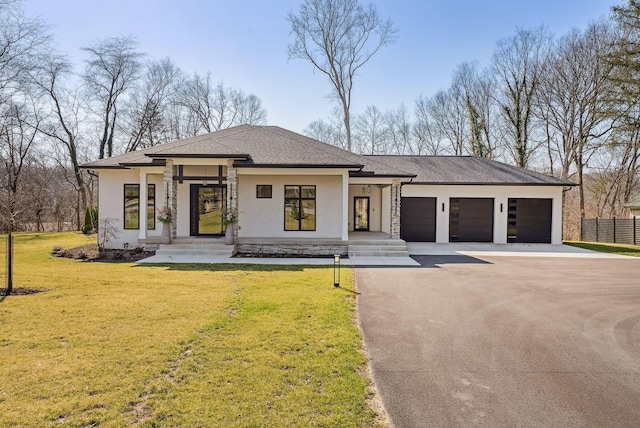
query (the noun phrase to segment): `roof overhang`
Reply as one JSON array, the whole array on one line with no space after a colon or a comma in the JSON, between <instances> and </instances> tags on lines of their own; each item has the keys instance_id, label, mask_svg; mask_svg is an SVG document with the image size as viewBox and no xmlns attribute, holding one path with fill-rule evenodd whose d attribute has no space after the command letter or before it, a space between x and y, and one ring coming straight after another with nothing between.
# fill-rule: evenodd
<instances>
[{"instance_id":1,"label":"roof overhang","mask_svg":"<svg viewBox=\"0 0 640 428\"><path fill-rule=\"evenodd\" d=\"M164 153L153 153L149 154L144 155L151 158L161 158L165 159L176 158L180 158L215 159L249 159L252 157L248 154L187 154L181 153L176 154Z\"/></svg>"},{"instance_id":2,"label":"roof overhang","mask_svg":"<svg viewBox=\"0 0 640 428\"><path fill-rule=\"evenodd\" d=\"M484 183L474 182L425 182L413 181L407 184L416 185L443 185L486 186L515 186L558 187L572 187L577 185L574 183L520 183L498 182L488 182Z\"/></svg>"},{"instance_id":3,"label":"roof overhang","mask_svg":"<svg viewBox=\"0 0 640 428\"><path fill-rule=\"evenodd\" d=\"M264 164L244 163L234 162L234 167L239 168L276 168L280 169L285 168L295 168L318 169L328 169L332 168L339 169L353 169L360 170L364 165L352 164Z\"/></svg>"}]
</instances>

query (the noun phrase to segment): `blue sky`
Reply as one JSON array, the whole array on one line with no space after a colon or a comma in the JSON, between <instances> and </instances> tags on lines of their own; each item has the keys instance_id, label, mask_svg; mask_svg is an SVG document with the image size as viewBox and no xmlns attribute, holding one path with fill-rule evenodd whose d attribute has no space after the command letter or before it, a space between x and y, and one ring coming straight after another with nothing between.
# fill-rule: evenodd
<instances>
[{"instance_id":1,"label":"blue sky","mask_svg":"<svg viewBox=\"0 0 640 428\"><path fill-rule=\"evenodd\" d=\"M329 116L334 104L326 97L330 92L329 81L303 60L287 60L286 48L290 38L286 13L298 10L301 0L242 0L238 1L202 0L112 0L99 2L71 0L24 0L27 13L43 17L50 25L60 49L71 56L79 73L82 68L82 53L78 48L99 39L130 34L137 36L141 50L154 60L169 56L187 73L211 71L213 79L259 96L268 112L268 122L300 133L311 121ZM398 30L396 43L379 52L362 70L354 84L352 113L361 112L368 105L376 105L379 109L396 108L403 102L410 111L419 95L428 96L450 85L450 77L456 66L465 61L477 61L481 65L487 64L497 40L513 35L516 28L534 28L545 24L555 36L561 36L573 27L583 28L590 22L608 14L611 6L627 2L622 0L487 0L483 1L463 0L375 0L375 4L383 16L393 20Z\"/></svg>"}]
</instances>

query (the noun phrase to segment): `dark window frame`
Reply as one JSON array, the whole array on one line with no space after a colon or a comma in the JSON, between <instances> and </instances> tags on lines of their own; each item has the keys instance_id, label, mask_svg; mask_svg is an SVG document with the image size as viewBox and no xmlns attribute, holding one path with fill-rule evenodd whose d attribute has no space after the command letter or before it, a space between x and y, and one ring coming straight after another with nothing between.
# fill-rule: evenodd
<instances>
[{"instance_id":1,"label":"dark window frame","mask_svg":"<svg viewBox=\"0 0 640 428\"><path fill-rule=\"evenodd\" d=\"M316 231L317 224L317 189L316 185L284 185L284 224L284 231ZM296 229L287 229L287 205L288 201L296 201L299 207L301 207L304 201L313 201L314 216L313 219L313 229L303 229L302 226L304 218L301 217L297 219L298 223ZM309 187L313 188L313 197L303 197L302 188ZM287 188L297 188L298 197L287 197Z\"/></svg>"},{"instance_id":2,"label":"dark window frame","mask_svg":"<svg viewBox=\"0 0 640 428\"><path fill-rule=\"evenodd\" d=\"M258 184L260 185L256 185L256 198L259 199L271 199L273 195L272 186L273 185L262 185ZM261 195L261 190L267 190L268 188L268 195Z\"/></svg>"},{"instance_id":3,"label":"dark window frame","mask_svg":"<svg viewBox=\"0 0 640 428\"><path fill-rule=\"evenodd\" d=\"M140 184L129 183L125 183L123 187L123 230L140 230L140 225L141 204L140 201ZM155 217L155 205L156 199L155 184L148 184L147 195L146 210L143 212L147 213L147 218L145 223L148 230L155 230L156 226ZM127 226L127 199L138 199L137 210L137 222L135 226ZM135 189L137 194L136 196L127 196L127 188ZM148 209L153 206L153 210L151 213Z\"/></svg>"},{"instance_id":4,"label":"dark window frame","mask_svg":"<svg viewBox=\"0 0 640 428\"><path fill-rule=\"evenodd\" d=\"M148 184L147 187L147 230L156 230L156 217L155 213L156 207L156 193L155 184Z\"/></svg>"}]
</instances>

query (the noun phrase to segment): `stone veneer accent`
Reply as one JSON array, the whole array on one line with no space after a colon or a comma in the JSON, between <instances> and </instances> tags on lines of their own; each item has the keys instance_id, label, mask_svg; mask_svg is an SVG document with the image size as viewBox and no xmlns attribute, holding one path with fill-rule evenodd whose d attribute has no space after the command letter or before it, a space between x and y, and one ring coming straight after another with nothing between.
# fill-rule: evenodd
<instances>
[{"instance_id":1,"label":"stone veneer accent","mask_svg":"<svg viewBox=\"0 0 640 428\"><path fill-rule=\"evenodd\" d=\"M335 255L347 256L348 252L348 245L344 244L336 244L332 245L320 244L259 244L250 244L237 244L237 254L250 256L254 255L259 256L322 256L331 257Z\"/></svg>"},{"instance_id":2,"label":"stone veneer accent","mask_svg":"<svg viewBox=\"0 0 640 428\"><path fill-rule=\"evenodd\" d=\"M164 187L163 192L169 190L168 195L168 204L171 209L173 220L171 224L171 236L175 239L177 235L177 216L178 212L177 207L177 184L173 178L177 173L176 168L173 163L173 161L168 159L165 164L164 175Z\"/></svg>"},{"instance_id":3,"label":"stone veneer accent","mask_svg":"<svg viewBox=\"0 0 640 428\"><path fill-rule=\"evenodd\" d=\"M390 220L390 235L391 239L400 239L400 216L401 194L401 183L399 179L392 179L391 192L390 191L391 200L390 209L391 207Z\"/></svg>"},{"instance_id":4,"label":"stone veneer accent","mask_svg":"<svg viewBox=\"0 0 640 428\"><path fill-rule=\"evenodd\" d=\"M228 160L227 163L227 174L226 178L227 188L227 209L234 211L239 214L238 207L238 182L237 171L233 164L234 160ZM237 222L232 225L233 229L234 242L237 242L238 236L238 224Z\"/></svg>"}]
</instances>

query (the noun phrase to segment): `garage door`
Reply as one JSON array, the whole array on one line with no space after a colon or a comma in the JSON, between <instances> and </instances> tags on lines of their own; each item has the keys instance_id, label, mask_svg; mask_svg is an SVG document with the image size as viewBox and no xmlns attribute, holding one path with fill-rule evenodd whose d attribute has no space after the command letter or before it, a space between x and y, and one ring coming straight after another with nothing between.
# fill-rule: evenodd
<instances>
[{"instance_id":1,"label":"garage door","mask_svg":"<svg viewBox=\"0 0 640 428\"><path fill-rule=\"evenodd\" d=\"M493 198L450 198L449 238L450 242L493 242L493 230L494 202Z\"/></svg>"},{"instance_id":2,"label":"garage door","mask_svg":"<svg viewBox=\"0 0 640 428\"><path fill-rule=\"evenodd\" d=\"M436 228L436 198L420 197L403 197L401 200L401 238L409 242L435 242Z\"/></svg>"},{"instance_id":3,"label":"garage door","mask_svg":"<svg viewBox=\"0 0 640 428\"><path fill-rule=\"evenodd\" d=\"M508 242L512 243L551 243L552 205L552 199L524 198L510 198L508 201L509 208L508 215Z\"/></svg>"}]
</instances>

